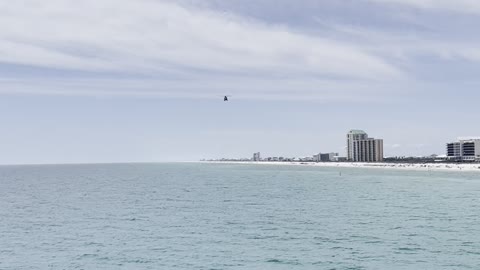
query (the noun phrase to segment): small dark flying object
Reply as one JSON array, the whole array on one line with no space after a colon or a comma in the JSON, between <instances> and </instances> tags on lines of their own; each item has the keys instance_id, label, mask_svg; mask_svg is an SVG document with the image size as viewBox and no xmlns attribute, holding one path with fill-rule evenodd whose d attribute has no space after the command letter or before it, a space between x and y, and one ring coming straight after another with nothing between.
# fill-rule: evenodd
<instances>
[{"instance_id":1,"label":"small dark flying object","mask_svg":"<svg viewBox=\"0 0 480 270\"><path fill-rule=\"evenodd\" d=\"M228 96L224 96L224 102L229 101L228 98Z\"/></svg>"}]
</instances>

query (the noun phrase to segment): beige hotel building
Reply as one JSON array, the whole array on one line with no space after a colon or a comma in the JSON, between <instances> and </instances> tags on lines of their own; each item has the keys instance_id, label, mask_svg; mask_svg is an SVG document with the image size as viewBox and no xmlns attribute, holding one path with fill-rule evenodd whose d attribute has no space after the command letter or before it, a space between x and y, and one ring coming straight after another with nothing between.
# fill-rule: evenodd
<instances>
[{"instance_id":1,"label":"beige hotel building","mask_svg":"<svg viewBox=\"0 0 480 270\"><path fill-rule=\"evenodd\" d=\"M383 153L383 140L379 139L369 138L367 133L362 130L351 130L347 135L347 157L348 161L359 162L382 162L384 158Z\"/></svg>"}]
</instances>

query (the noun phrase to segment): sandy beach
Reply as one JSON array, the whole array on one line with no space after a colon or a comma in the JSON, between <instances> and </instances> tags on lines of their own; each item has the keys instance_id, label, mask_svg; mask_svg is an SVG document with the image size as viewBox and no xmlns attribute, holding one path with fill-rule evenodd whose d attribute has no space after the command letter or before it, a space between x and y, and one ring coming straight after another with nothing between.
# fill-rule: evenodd
<instances>
[{"instance_id":1,"label":"sandy beach","mask_svg":"<svg viewBox=\"0 0 480 270\"><path fill-rule=\"evenodd\" d=\"M480 172L480 164L476 163L468 164L460 164L434 163L422 164L400 163L361 163L339 162L310 163L300 162L257 162L241 161L237 162L233 161L209 161L205 163L241 164L258 165L268 165L291 166L301 166L324 167L354 168L363 168L386 169L408 170L423 171L456 171L460 172L465 171Z\"/></svg>"}]
</instances>

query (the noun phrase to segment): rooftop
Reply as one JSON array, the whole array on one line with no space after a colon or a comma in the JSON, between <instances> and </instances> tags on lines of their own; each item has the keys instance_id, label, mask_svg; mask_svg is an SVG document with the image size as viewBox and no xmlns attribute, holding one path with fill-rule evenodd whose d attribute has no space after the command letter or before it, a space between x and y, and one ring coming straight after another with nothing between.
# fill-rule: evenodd
<instances>
[{"instance_id":1,"label":"rooftop","mask_svg":"<svg viewBox=\"0 0 480 270\"><path fill-rule=\"evenodd\" d=\"M366 132L362 130L352 130L348 133L351 134L366 134Z\"/></svg>"}]
</instances>

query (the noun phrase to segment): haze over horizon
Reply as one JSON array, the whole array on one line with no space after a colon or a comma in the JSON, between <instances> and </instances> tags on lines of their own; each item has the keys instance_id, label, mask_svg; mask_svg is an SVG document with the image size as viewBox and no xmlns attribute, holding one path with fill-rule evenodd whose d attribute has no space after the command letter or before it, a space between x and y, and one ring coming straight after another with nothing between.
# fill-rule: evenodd
<instances>
[{"instance_id":1,"label":"haze over horizon","mask_svg":"<svg viewBox=\"0 0 480 270\"><path fill-rule=\"evenodd\" d=\"M372 137L385 139L385 156L444 154L446 143L459 137L480 136L478 117L480 74L480 2L468 0L360 0L356 1L278 0L109 0L97 1L49 0L0 1L0 4L0 164L182 161L226 157L250 157L253 152L274 156L308 156L322 152L345 152L346 134L350 129L363 129ZM231 101L223 102L223 95L232 95Z\"/></svg>"}]
</instances>

